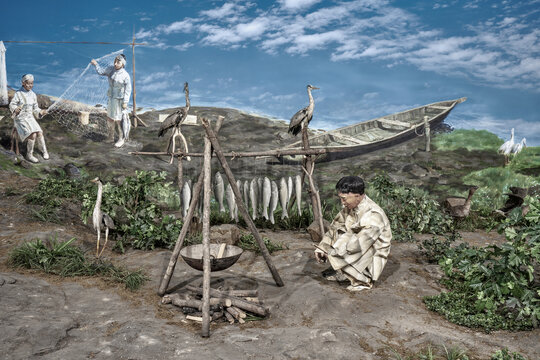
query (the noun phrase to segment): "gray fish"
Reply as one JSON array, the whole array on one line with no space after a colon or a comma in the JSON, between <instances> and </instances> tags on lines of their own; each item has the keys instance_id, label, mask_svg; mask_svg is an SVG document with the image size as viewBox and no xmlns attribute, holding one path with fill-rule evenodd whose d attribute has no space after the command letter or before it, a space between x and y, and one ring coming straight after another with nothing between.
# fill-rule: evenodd
<instances>
[{"instance_id":1,"label":"gray fish","mask_svg":"<svg viewBox=\"0 0 540 360\"><path fill-rule=\"evenodd\" d=\"M224 195L225 189L223 179L220 173L221 172L216 172L215 176L214 189L214 193L217 201L219 205L219 211L221 212L225 212L225 208L223 202Z\"/></svg>"},{"instance_id":2,"label":"gray fish","mask_svg":"<svg viewBox=\"0 0 540 360\"><path fill-rule=\"evenodd\" d=\"M289 203L291 199L292 195L294 192L293 184L293 180L292 177L289 176L287 180L288 193L288 197L287 202Z\"/></svg>"},{"instance_id":3,"label":"gray fish","mask_svg":"<svg viewBox=\"0 0 540 360\"><path fill-rule=\"evenodd\" d=\"M287 218L288 218L287 207L288 192L287 183L285 179L286 178L281 178L280 183L279 196L280 202L282 209L282 219Z\"/></svg>"},{"instance_id":4,"label":"gray fish","mask_svg":"<svg viewBox=\"0 0 540 360\"><path fill-rule=\"evenodd\" d=\"M261 215L262 213L263 195L263 179L259 177L258 179L257 177L257 192L258 206L259 206L258 210Z\"/></svg>"},{"instance_id":5,"label":"gray fish","mask_svg":"<svg viewBox=\"0 0 540 360\"><path fill-rule=\"evenodd\" d=\"M238 222L238 203L235 197L235 221ZM242 189L242 184L241 180L237 180L236 183L239 191L241 195Z\"/></svg>"},{"instance_id":6,"label":"gray fish","mask_svg":"<svg viewBox=\"0 0 540 360\"><path fill-rule=\"evenodd\" d=\"M269 212L269 219L272 224L275 224L274 216L274 212L277 207L277 206L279 199L279 194L278 187L275 181L271 181L271 198Z\"/></svg>"},{"instance_id":7,"label":"gray fish","mask_svg":"<svg viewBox=\"0 0 540 360\"><path fill-rule=\"evenodd\" d=\"M247 210L249 211L249 181L245 180L243 184L243 196L244 204Z\"/></svg>"},{"instance_id":8,"label":"gray fish","mask_svg":"<svg viewBox=\"0 0 540 360\"><path fill-rule=\"evenodd\" d=\"M270 181L266 176L263 181L263 189L262 194L263 192L262 211L262 216L267 220L269 220L268 211L269 206L271 198L271 183Z\"/></svg>"},{"instance_id":9,"label":"gray fish","mask_svg":"<svg viewBox=\"0 0 540 360\"><path fill-rule=\"evenodd\" d=\"M297 207L298 211L298 215L301 215L301 203L302 189L301 176L299 175L298 174L295 178L295 191Z\"/></svg>"},{"instance_id":10,"label":"gray fish","mask_svg":"<svg viewBox=\"0 0 540 360\"><path fill-rule=\"evenodd\" d=\"M235 219L235 207L236 203L232 189L231 185L229 183L226 188L226 195L225 195L229 212L231 219Z\"/></svg>"},{"instance_id":11,"label":"gray fish","mask_svg":"<svg viewBox=\"0 0 540 360\"><path fill-rule=\"evenodd\" d=\"M249 191L250 189L250 200L252 208L252 219L255 220L257 216L257 189L256 191L257 185L257 180L255 179L251 179Z\"/></svg>"},{"instance_id":12,"label":"gray fish","mask_svg":"<svg viewBox=\"0 0 540 360\"><path fill-rule=\"evenodd\" d=\"M192 196L189 182L185 182L182 189L182 210L183 218L185 218L188 212L189 207L191 199L191 195Z\"/></svg>"}]
</instances>

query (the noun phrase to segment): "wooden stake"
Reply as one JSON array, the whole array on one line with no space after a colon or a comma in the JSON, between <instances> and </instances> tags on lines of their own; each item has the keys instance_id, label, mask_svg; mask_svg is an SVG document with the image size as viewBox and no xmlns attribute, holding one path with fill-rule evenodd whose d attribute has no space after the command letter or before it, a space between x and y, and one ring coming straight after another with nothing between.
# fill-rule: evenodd
<instances>
[{"instance_id":1,"label":"wooden stake","mask_svg":"<svg viewBox=\"0 0 540 360\"><path fill-rule=\"evenodd\" d=\"M232 172L224 156L220 145L214 132L211 128L207 120L203 118L202 120L202 124L206 131L208 139L211 142L215 152L227 177L235 196L237 205L246 223L257 241L262 254L277 286L284 286L283 282L276 269L272 261L269 253L260 235L243 202L241 194L238 188Z\"/></svg>"},{"instance_id":2,"label":"wooden stake","mask_svg":"<svg viewBox=\"0 0 540 360\"><path fill-rule=\"evenodd\" d=\"M136 97L135 76L135 45L136 45L135 41L135 37L133 34L132 49L132 55L133 77L132 81L133 95L133 110L132 114L133 118L133 125L136 129L139 121L144 127L148 126L140 119L136 113Z\"/></svg>"},{"instance_id":3,"label":"wooden stake","mask_svg":"<svg viewBox=\"0 0 540 360\"><path fill-rule=\"evenodd\" d=\"M209 194L211 193L211 158L212 146L208 136L205 136L204 143L204 160L203 164L204 180L203 215L202 241L203 247L203 293L202 299L203 303L202 308L203 317L202 328L202 337L209 337L209 328L210 320L209 309L210 287L211 268L210 259L210 251L209 247L210 237L210 198ZM207 119L203 119L204 122Z\"/></svg>"},{"instance_id":4,"label":"wooden stake","mask_svg":"<svg viewBox=\"0 0 540 360\"><path fill-rule=\"evenodd\" d=\"M317 206L318 223L321 236L321 238L323 237L325 233L323 219L322 211L322 207L318 190L315 188L313 179L312 174L314 170L314 164L312 164L311 173L308 173L306 169L304 167L303 169L306 174L307 174L311 192L314 196ZM315 206L313 209L314 213L315 211Z\"/></svg>"},{"instance_id":5,"label":"wooden stake","mask_svg":"<svg viewBox=\"0 0 540 360\"><path fill-rule=\"evenodd\" d=\"M197 205L203 184L204 172L201 170L198 180L193 189L193 196L180 233L174 248L167 268L158 290L158 295L163 296L166 292L176 265L178 257L192 220L195 209ZM216 125L216 132L219 132L224 119L224 116L219 116Z\"/></svg>"},{"instance_id":6,"label":"wooden stake","mask_svg":"<svg viewBox=\"0 0 540 360\"><path fill-rule=\"evenodd\" d=\"M314 165L312 157L306 154L304 164L304 172L308 175L308 179L310 184L310 188L309 192L312 205L314 220L319 224L319 228L321 232L321 237L325 236L324 235L324 225L322 215L322 207L320 204L320 200L317 189L312 176L314 169ZM302 139L304 150L310 150L308 131L308 125L302 127ZM302 176L302 185L304 178L304 173Z\"/></svg>"}]
</instances>

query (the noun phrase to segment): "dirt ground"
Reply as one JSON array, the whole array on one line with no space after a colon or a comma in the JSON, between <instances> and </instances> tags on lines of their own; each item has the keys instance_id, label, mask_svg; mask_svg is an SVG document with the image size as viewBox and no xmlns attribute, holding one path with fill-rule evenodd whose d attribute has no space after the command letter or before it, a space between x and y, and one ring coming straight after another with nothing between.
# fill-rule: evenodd
<instances>
[{"instance_id":1,"label":"dirt ground","mask_svg":"<svg viewBox=\"0 0 540 360\"><path fill-rule=\"evenodd\" d=\"M343 285L325 281L320 274L327 266L316 263L312 255L312 243L307 232L261 232L273 241L286 245L288 249L274 253L272 259L286 286L277 287L262 257L245 251L238 262L227 270L212 273L212 288L258 289L260 298L271 314L265 319L244 324L212 323L210 338L201 338L201 325L188 321L174 305L162 305L156 292L171 255L169 250L143 251L130 250L124 256L106 250L105 256L116 264L124 264L131 268L142 267L150 279L140 291L130 292L117 285L93 278L66 279L35 272L11 269L6 263L9 252L14 246L36 238L66 240L76 236L76 243L92 252L95 245L95 233L78 220L78 214L65 214L70 221L60 224L35 222L30 216L30 206L24 203L22 196L38 182L0 169L0 275L5 282L0 288L0 348L3 359L343 359L392 359L394 350L403 356L416 353L430 345L459 346L475 359L487 359L495 350L505 347L534 359L540 359L540 330L521 332L498 331L489 334L452 324L440 316L427 310L421 301L423 296L436 294L442 290L437 281L441 275L436 265L428 264L422 257L415 244L394 242L389 260L381 279L371 291L350 294ZM171 284L171 291L182 294L188 284L202 285L202 273L191 268L179 259ZM497 233L472 232L463 234L463 240L479 245L503 241ZM6 194L6 189L16 189L16 193Z\"/></svg>"}]
</instances>

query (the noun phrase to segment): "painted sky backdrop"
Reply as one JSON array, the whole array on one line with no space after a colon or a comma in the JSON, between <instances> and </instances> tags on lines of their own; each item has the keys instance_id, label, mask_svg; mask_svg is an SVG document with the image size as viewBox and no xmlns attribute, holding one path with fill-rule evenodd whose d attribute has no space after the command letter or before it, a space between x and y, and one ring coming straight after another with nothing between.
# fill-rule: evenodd
<instances>
[{"instance_id":1,"label":"painted sky backdrop","mask_svg":"<svg viewBox=\"0 0 540 360\"><path fill-rule=\"evenodd\" d=\"M181 87L184 81L190 82L191 106L230 107L271 117L288 120L299 109L307 105L306 84L312 84L321 88L313 93L316 104L312 128L332 129L430 103L466 96L468 100L454 109L446 121L456 128L486 129L507 140L513 126L517 141L526 136L528 145L540 146L540 0L396 1L375 0L339 1L304 0L250 1L167 0L151 2L147 0L78 2L61 0L41 1L11 1L3 5L0 40L131 42L134 33L137 41L149 44L136 47L137 106L159 109L185 105ZM5 43L8 85L18 88L22 74L32 72L35 76L35 92L59 96L93 59L124 47L130 74L132 63L131 47L116 45L29 44Z\"/></svg>"}]
</instances>

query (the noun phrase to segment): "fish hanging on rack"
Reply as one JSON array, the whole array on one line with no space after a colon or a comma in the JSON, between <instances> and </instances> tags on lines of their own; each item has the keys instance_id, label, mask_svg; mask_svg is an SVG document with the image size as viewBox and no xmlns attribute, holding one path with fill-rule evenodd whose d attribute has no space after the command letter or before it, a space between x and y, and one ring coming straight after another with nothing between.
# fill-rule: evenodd
<instances>
[{"instance_id":1,"label":"fish hanging on rack","mask_svg":"<svg viewBox=\"0 0 540 360\"><path fill-rule=\"evenodd\" d=\"M259 214L262 214L263 195L263 179L259 177L257 179L257 200L259 208L258 209Z\"/></svg>"},{"instance_id":2,"label":"fish hanging on rack","mask_svg":"<svg viewBox=\"0 0 540 360\"><path fill-rule=\"evenodd\" d=\"M301 214L301 204L302 188L301 177L300 175L296 175L295 180L295 192L297 207L299 217Z\"/></svg>"},{"instance_id":3,"label":"fish hanging on rack","mask_svg":"<svg viewBox=\"0 0 540 360\"><path fill-rule=\"evenodd\" d=\"M249 181L245 180L243 184L243 198L246 209L249 213Z\"/></svg>"},{"instance_id":4,"label":"fish hanging on rack","mask_svg":"<svg viewBox=\"0 0 540 360\"><path fill-rule=\"evenodd\" d=\"M257 200L258 196L257 191L257 180L255 179L251 179L249 191L250 189L250 200L252 208L252 219L256 221L257 215Z\"/></svg>"},{"instance_id":5,"label":"fish hanging on rack","mask_svg":"<svg viewBox=\"0 0 540 360\"><path fill-rule=\"evenodd\" d=\"M231 186L229 182L226 188L225 196L226 198L227 204L229 211L229 213L231 220L235 220L235 206L236 204L233 191Z\"/></svg>"},{"instance_id":6,"label":"fish hanging on rack","mask_svg":"<svg viewBox=\"0 0 540 360\"><path fill-rule=\"evenodd\" d=\"M275 181L271 180L271 198L269 212L269 219L272 224L275 224L274 213L277 207L277 206L279 199L279 194L278 187Z\"/></svg>"},{"instance_id":7,"label":"fish hanging on rack","mask_svg":"<svg viewBox=\"0 0 540 360\"><path fill-rule=\"evenodd\" d=\"M223 201L224 197L224 191L225 189L223 179L220 173L221 172L216 172L215 176L214 189L214 193L217 201L219 205L219 211L221 212L225 212L225 209Z\"/></svg>"},{"instance_id":8,"label":"fish hanging on rack","mask_svg":"<svg viewBox=\"0 0 540 360\"><path fill-rule=\"evenodd\" d=\"M286 179L282 177L280 181L280 185L279 194L280 202L282 209L282 214L281 219L288 218L287 207L288 191Z\"/></svg>"},{"instance_id":9,"label":"fish hanging on rack","mask_svg":"<svg viewBox=\"0 0 540 360\"><path fill-rule=\"evenodd\" d=\"M262 201L262 216L267 220L269 220L268 209L270 204L271 194L271 183L267 176L263 180L263 189L262 194L263 192Z\"/></svg>"},{"instance_id":10,"label":"fish hanging on rack","mask_svg":"<svg viewBox=\"0 0 540 360\"><path fill-rule=\"evenodd\" d=\"M183 219L185 219L188 212L192 194L191 193L190 184L187 182L185 182L182 189L182 211Z\"/></svg>"},{"instance_id":11,"label":"fish hanging on rack","mask_svg":"<svg viewBox=\"0 0 540 360\"><path fill-rule=\"evenodd\" d=\"M292 197L292 195L294 191L293 184L293 180L291 176L290 175L287 179L287 184L288 192L287 203L289 203Z\"/></svg>"}]
</instances>

